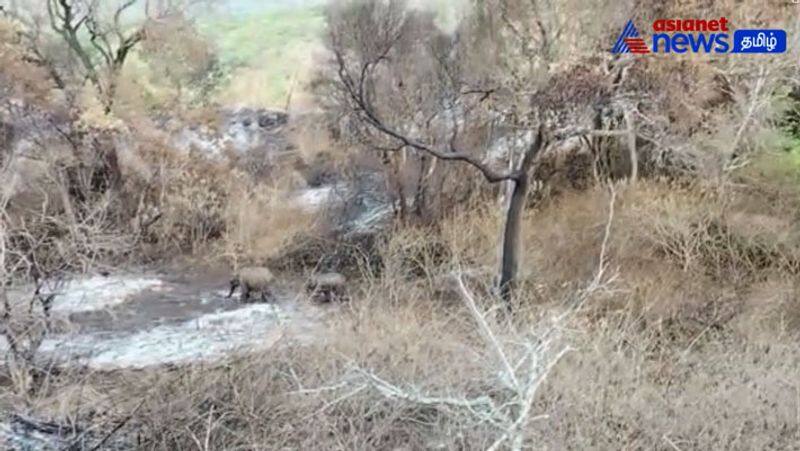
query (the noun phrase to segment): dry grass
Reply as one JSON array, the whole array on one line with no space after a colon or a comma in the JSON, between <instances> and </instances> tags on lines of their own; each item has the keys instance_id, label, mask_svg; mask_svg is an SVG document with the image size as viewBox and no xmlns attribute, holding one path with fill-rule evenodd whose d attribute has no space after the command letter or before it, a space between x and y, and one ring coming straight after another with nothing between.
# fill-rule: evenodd
<instances>
[{"instance_id":1,"label":"dry grass","mask_svg":"<svg viewBox=\"0 0 800 451\"><path fill-rule=\"evenodd\" d=\"M798 279L781 255L769 264L753 264L745 251L764 234L779 239L773 250L797 248L792 234L784 231L788 210L770 212L744 189L679 188L658 182L643 182L638 187L618 187L616 209L609 239L608 271L619 276L605 289L590 293L582 308L561 326L563 343L575 348L554 369L537 397L532 412L548 416L526 424L524 443L538 449L785 449L800 441L800 386L796 383ZM287 342L265 354L235 358L223 365L62 377L49 384L34 405L55 418L75 418L105 431L135 412L119 434L149 449L264 449L287 448L361 449L486 449L498 437L495 429L450 406L389 397L355 378L361 368L403 389L430 396L502 396L495 377L500 369L456 293L434 293L442 286L439 277L452 269L472 270L473 288L490 285L499 219L489 211L473 210L449 218L437 230L414 228L400 230L379 247L383 271L369 274L354 290L352 303L332 313L310 346ZM523 303L512 325L499 321L503 340L522 341L522 332L562 311L598 269L600 248L608 216L608 191L599 189L546 202L526 218L526 273L535 283L523 283ZM249 204L242 208L242 242L259 243L259 227L247 228ZM727 231L725 241L698 225L713 223ZM740 222L743 213L770 215L769 220ZM265 241L263 251L284 242Z\"/></svg>"},{"instance_id":2,"label":"dry grass","mask_svg":"<svg viewBox=\"0 0 800 451\"><path fill-rule=\"evenodd\" d=\"M611 317L575 339L579 349L566 359L553 376L539 408L551 413L551 421L536 426L542 448L658 449L787 449L800 438L798 387L793 377L797 352L791 341L772 341L767 345L749 343L729 330L709 330L688 343L671 343L662 336L669 328L640 329L641 322Z\"/></svg>"},{"instance_id":3,"label":"dry grass","mask_svg":"<svg viewBox=\"0 0 800 451\"><path fill-rule=\"evenodd\" d=\"M287 192L281 189L261 186L245 192L240 191L231 196L225 211L226 233L224 240L225 254L235 261L245 260L262 263L283 253L296 237L312 230L317 220L313 214L293 203Z\"/></svg>"}]
</instances>

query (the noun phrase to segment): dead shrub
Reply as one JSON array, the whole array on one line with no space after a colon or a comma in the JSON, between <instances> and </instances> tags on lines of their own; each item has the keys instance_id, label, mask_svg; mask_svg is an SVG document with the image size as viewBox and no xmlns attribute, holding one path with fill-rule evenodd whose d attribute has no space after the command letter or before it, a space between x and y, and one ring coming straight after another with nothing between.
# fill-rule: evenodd
<instances>
[{"instance_id":1,"label":"dead shrub","mask_svg":"<svg viewBox=\"0 0 800 451\"><path fill-rule=\"evenodd\" d=\"M386 268L386 272L393 277L407 280L430 277L434 271L454 262L449 246L441 238L441 234L433 227L420 227L418 228L408 228L392 235L380 252Z\"/></svg>"},{"instance_id":2,"label":"dead shrub","mask_svg":"<svg viewBox=\"0 0 800 451\"><path fill-rule=\"evenodd\" d=\"M263 186L244 186L231 193L222 213L225 234L224 239L225 254L235 262L244 261L263 263L282 255L297 237L310 233L316 223L316 218L300 206L293 203L293 199L287 196L286 192L280 189Z\"/></svg>"},{"instance_id":3,"label":"dead shrub","mask_svg":"<svg viewBox=\"0 0 800 451\"><path fill-rule=\"evenodd\" d=\"M28 401L39 387L43 378L48 372L48 368L42 368L42 362L38 360L38 352L45 338L52 328L51 307L56 294L40 292L40 284L26 302L19 299L12 299L5 287L0 287L0 303L2 307L0 314L0 335L4 340L8 349L5 356L6 367L14 389L17 395Z\"/></svg>"},{"instance_id":4,"label":"dead shrub","mask_svg":"<svg viewBox=\"0 0 800 451\"><path fill-rule=\"evenodd\" d=\"M780 219L746 213L746 200L734 201L736 194L732 192L708 190L704 193L702 187L683 189L655 185L655 191L640 191L633 203L631 220L636 222L635 246L646 244L655 252L654 256L669 259L684 271L701 270L711 276L723 280L733 280L744 283L771 269L793 273L797 265L792 236L783 232L787 229L780 224Z\"/></svg>"},{"instance_id":5,"label":"dead shrub","mask_svg":"<svg viewBox=\"0 0 800 451\"><path fill-rule=\"evenodd\" d=\"M384 264L379 251L380 243L386 238L376 234L362 234L343 237L329 237L300 233L294 237L281 254L270 259L269 263L271 267L283 272L295 274L302 274L310 271L321 272L329 271L342 273L350 279L364 277L377 277L382 273Z\"/></svg>"},{"instance_id":6,"label":"dead shrub","mask_svg":"<svg viewBox=\"0 0 800 451\"><path fill-rule=\"evenodd\" d=\"M159 175L158 204L163 217L149 231L150 239L156 241L162 249L176 249L194 251L201 249L212 241L223 236L225 229L225 210L231 188L231 179L222 169L193 167L188 164Z\"/></svg>"}]
</instances>

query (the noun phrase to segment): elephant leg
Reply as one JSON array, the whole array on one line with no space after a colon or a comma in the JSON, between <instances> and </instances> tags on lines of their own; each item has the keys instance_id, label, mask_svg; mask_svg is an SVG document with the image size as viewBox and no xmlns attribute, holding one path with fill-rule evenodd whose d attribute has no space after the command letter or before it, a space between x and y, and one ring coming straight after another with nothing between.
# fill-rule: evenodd
<instances>
[{"instance_id":1,"label":"elephant leg","mask_svg":"<svg viewBox=\"0 0 800 451\"><path fill-rule=\"evenodd\" d=\"M250 295L250 288L247 284L243 284L242 287L241 298L241 302L246 303L248 302Z\"/></svg>"}]
</instances>

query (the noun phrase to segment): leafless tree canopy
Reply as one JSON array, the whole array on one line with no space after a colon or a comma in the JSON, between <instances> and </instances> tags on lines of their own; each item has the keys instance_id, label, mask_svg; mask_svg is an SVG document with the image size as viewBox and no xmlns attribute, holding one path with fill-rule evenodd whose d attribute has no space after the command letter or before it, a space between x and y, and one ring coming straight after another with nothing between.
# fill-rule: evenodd
<instances>
[{"instance_id":1,"label":"leafless tree canopy","mask_svg":"<svg viewBox=\"0 0 800 451\"><path fill-rule=\"evenodd\" d=\"M513 2L474 3L468 18L451 34L438 29L431 15L411 10L403 1L384 2L349 2L331 9L329 43L335 60L332 65L335 79L332 99L340 109L345 127L374 150L389 153L412 151L417 158L462 162L476 169L489 183L510 182L513 188L505 233L501 286L512 285L518 262L518 226L529 189L531 173L539 155L568 137L591 137L596 134L615 135L607 130L593 128L592 115L599 115L603 105L609 105L622 85L626 67L618 63L602 67L605 71L571 71L572 86L562 90L557 55L560 49L572 50L571 37L586 30L579 16L568 26L559 6L551 3L524 7ZM499 155L491 155L488 148L493 139L502 134L516 138L516 144L500 150ZM400 191L401 213L407 208L405 194ZM509 164L498 164L497 156Z\"/></svg>"}]
</instances>

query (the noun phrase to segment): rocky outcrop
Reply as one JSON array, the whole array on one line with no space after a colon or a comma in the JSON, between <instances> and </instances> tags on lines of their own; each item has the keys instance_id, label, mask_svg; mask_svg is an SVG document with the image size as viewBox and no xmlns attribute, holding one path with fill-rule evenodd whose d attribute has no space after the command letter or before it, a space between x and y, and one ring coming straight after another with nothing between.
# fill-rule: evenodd
<instances>
[{"instance_id":1,"label":"rocky outcrop","mask_svg":"<svg viewBox=\"0 0 800 451\"><path fill-rule=\"evenodd\" d=\"M190 124L171 118L161 118L160 125L172 135L171 143L179 150L187 151L196 151L211 157L222 157L228 150L237 155L244 155L256 151L267 151L273 153L278 153L290 150L291 146L286 136L286 130L289 120L288 114L278 110L239 108L219 110L208 124Z\"/></svg>"}]
</instances>

